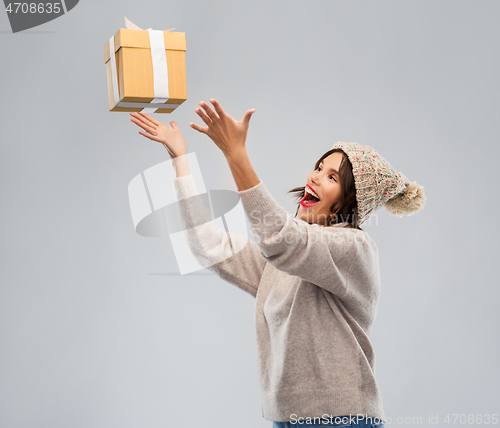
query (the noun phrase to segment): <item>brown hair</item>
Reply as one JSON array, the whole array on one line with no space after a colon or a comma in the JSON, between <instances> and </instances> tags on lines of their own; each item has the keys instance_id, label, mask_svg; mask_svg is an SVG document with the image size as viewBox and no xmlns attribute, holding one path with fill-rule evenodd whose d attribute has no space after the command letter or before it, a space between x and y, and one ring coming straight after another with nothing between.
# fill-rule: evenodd
<instances>
[{"instance_id":1,"label":"brown hair","mask_svg":"<svg viewBox=\"0 0 500 428\"><path fill-rule=\"evenodd\" d=\"M342 160L339 169L339 183L341 187L341 196L338 201L333 204L330 208L330 217L327 226L344 222L348 223L345 227L355 228L361 230L358 224L358 210L356 196L355 182L352 170L352 165L344 151L339 148L328 150L315 164L315 171L319 166L321 161L333 153L338 152L342 153ZM305 194L305 187L296 187L286 193L293 193L300 203ZM296 217L298 212L299 206L298 206L294 217Z\"/></svg>"}]
</instances>

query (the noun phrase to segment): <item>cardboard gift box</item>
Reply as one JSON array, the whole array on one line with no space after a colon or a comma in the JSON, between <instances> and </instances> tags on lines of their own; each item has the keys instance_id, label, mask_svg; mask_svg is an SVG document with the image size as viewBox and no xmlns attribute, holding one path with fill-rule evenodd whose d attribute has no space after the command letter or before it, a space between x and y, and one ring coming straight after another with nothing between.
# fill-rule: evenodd
<instances>
[{"instance_id":1,"label":"cardboard gift box","mask_svg":"<svg viewBox=\"0 0 500 428\"><path fill-rule=\"evenodd\" d=\"M107 73L109 111L159 113L171 113L187 99L185 60L186 42L185 33L159 30L126 29L120 28L104 46L104 57Z\"/></svg>"}]
</instances>

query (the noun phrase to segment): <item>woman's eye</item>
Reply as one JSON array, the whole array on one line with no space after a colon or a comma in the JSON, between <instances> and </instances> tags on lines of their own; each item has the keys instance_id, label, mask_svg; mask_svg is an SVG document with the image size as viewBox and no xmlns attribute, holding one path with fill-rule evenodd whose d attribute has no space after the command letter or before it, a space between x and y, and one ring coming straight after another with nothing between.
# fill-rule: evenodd
<instances>
[{"instance_id":1,"label":"woman's eye","mask_svg":"<svg viewBox=\"0 0 500 428\"><path fill-rule=\"evenodd\" d=\"M337 181L333 175L330 175L330 178L333 178L333 181ZM321 167L319 165L317 169L320 171L321 171Z\"/></svg>"},{"instance_id":2,"label":"woman's eye","mask_svg":"<svg viewBox=\"0 0 500 428\"><path fill-rule=\"evenodd\" d=\"M333 177L335 176L331 175L330 178L333 178L334 181L338 181ZM319 167L316 169L321 170L321 166L317 166Z\"/></svg>"}]
</instances>

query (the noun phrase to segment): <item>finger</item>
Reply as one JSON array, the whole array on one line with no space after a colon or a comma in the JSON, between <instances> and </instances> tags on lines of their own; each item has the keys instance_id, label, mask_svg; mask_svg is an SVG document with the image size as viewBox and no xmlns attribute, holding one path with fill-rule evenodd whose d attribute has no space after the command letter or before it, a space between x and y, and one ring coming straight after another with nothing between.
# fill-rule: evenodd
<instances>
[{"instance_id":1,"label":"finger","mask_svg":"<svg viewBox=\"0 0 500 428\"><path fill-rule=\"evenodd\" d=\"M220 117L222 118L225 114L225 112L218 101L214 99L210 99L210 101L214 106L215 110L219 116Z\"/></svg>"},{"instance_id":2,"label":"finger","mask_svg":"<svg viewBox=\"0 0 500 428\"><path fill-rule=\"evenodd\" d=\"M134 118L133 118L130 120L136 124L146 131L153 135L157 135L157 134L156 130L140 121Z\"/></svg>"},{"instance_id":3,"label":"finger","mask_svg":"<svg viewBox=\"0 0 500 428\"><path fill-rule=\"evenodd\" d=\"M175 121L172 121L169 123L172 128L174 131L178 131L180 130L178 126Z\"/></svg>"},{"instance_id":4,"label":"finger","mask_svg":"<svg viewBox=\"0 0 500 428\"><path fill-rule=\"evenodd\" d=\"M152 134L153 135L157 135L157 134L156 130L140 121L134 118L130 118L132 119L130 120L139 126L146 131Z\"/></svg>"},{"instance_id":5,"label":"finger","mask_svg":"<svg viewBox=\"0 0 500 428\"><path fill-rule=\"evenodd\" d=\"M147 119L154 124L154 125L159 126L161 123L156 120L147 114L142 112L138 113Z\"/></svg>"},{"instance_id":6,"label":"finger","mask_svg":"<svg viewBox=\"0 0 500 428\"><path fill-rule=\"evenodd\" d=\"M147 134L141 131L139 131L139 135L140 134L150 139L151 140L158 142L160 142L160 143L162 142L158 140L158 138L150 134Z\"/></svg>"},{"instance_id":7,"label":"finger","mask_svg":"<svg viewBox=\"0 0 500 428\"><path fill-rule=\"evenodd\" d=\"M212 120L199 108L198 107L195 111L202 119L205 123L208 126L213 124Z\"/></svg>"},{"instance_id":8,"label":"finger","mask_svg":"<svg viewBox=\"0 0 500 428\"><path fill-rule=\"evenodd\" d=\"M203 128L198 125L194 123L190 123L190 126L194 129L200 132L208 135L208 128Z\"/></svg>"},{"instance_id":9,"label":"finger","mask_svg":"<svg viewBox=\"0 0 500 428\"><path fill-rule=\"evenodd\" d=\"M246 125L248 125L251 117L255 111L255 109L251 109L247 111L246 111L242 120L242 124L243 123Z\"/></svg>"},{"instance_id":10,"label":"finger","mask_svg":"<svg viewBox=\"0 0 500 428\"><path fill-rule=\"evenodd\" d=\"M162 125L159 122L152 118L148 115L144 113L140 112L141 113L136 114L135 118L145 124L145 125L149 126L155 130L158 125Z\"/></svg>"},{"instance_id":11,"label":"finger","mask_svg":"<svg viewBox=\"0 0 500 428\"><path fill-rule=\"evenodd\" d=\"M211 108L208 104L202 101L202 102L199 103L203 108L205 110L207 115L209 116L212 121L213 122L219 118Z\"/></svg>"},{"instance_id":12,"label":"finger","mask_svg":"<svg viewBox=\"0 0 500 428\"><path fill-rule=\"evenodd\" d=\"M130 117L131 116L138 121L152 127L156 127L156 125L155 125L145 117L138 113L136 112L132 112L134 113L130 113Z\"/></svg>"}]
</instances>

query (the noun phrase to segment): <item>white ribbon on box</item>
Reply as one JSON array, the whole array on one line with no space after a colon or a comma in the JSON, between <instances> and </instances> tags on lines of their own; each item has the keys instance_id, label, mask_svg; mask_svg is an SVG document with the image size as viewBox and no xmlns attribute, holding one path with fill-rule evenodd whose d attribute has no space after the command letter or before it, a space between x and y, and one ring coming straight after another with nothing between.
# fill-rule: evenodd
<instances>
[{"instance_id":1,"label":"white ribbon on box","mask_svg":"<svg viewBox=\"0 0 500 428\"><path fill-rule=\"evenodd\" d=\"M165 46L163 32L162 30L152 30L150 27L148 30L151 49L152 62L154 79L154 98L150 103L128 102L120 102L119 91L117 76L117 69L114 40L114 34L109 41L109 47L111 66L113 87L113 91L115 106L133 108L142 108L141 112L149 113L153 113L160 108L177 108L181 104L164 104L169 99L168 80L168 69L165 51ZM125 16L125 21L127 29L141 29L130 21ZM165 31L171 31L172 29Z\"/></svg>"}]
</instances>

